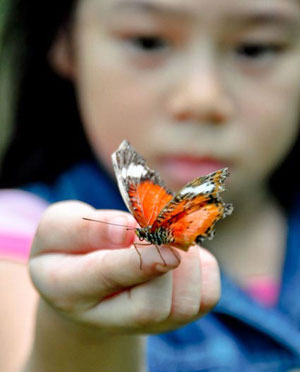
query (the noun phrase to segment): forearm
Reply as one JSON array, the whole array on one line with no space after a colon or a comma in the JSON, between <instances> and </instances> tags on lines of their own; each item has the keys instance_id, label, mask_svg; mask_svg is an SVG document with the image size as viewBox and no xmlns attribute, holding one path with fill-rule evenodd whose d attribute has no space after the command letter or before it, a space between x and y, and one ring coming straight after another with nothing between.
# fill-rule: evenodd
<instances>
[{"instance_id":1,"label":"forearm","mask_svg":"<svg viewBox=\"0 0 300 372\"><path fill-rule=\"evenodd\" d=\"M51 308L41 299L37 315L37 320L35 340L32 351L26 366L22 372L88 372L102 371L113 372L118 371L127 372L139 372L144 370L144 337L121 335L111 335L77 325L70 321L63 318Z\"/></svg>"}]
</instances>

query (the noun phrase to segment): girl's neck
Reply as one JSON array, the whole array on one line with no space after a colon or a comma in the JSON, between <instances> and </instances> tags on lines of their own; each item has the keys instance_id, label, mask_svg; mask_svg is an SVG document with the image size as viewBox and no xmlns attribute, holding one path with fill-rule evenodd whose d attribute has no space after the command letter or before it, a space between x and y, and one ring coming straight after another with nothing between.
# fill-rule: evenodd
<instances>
[{"instance_id":1,"label":"girl's neck","mask_svg":"<svg viewBox=\"0 0 300 372\"><path fill-rule=\"evenodd\" d=\"M239 198L234 203L235 208L233 214L217 225L215 238L211 242L207 242L203 245L209 248L216 257L224 271L226 272L242 285L249 278L255 276L265 276L277 280L281 277L282 265L285 251L286 233L286 220L283 212L275 199L267 192L266 188L260 188Z\"/></svg>"}]
</instances>

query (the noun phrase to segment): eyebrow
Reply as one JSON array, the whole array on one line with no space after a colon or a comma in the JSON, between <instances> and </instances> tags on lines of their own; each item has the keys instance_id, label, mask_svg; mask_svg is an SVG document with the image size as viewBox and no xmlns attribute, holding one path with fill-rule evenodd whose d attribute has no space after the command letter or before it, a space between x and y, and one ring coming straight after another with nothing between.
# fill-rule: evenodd
<instances>
[{"instance_id":1,"label":"eyebrow","mask_svg":"<svg viewBox=\"0 0 300 372\"><path fill-rule=\"evenodd\" d=\"M186 16L188 15L190 16L194 13L190 10L187 10L185 6L179 5L173 5L167 4L169 5L159 3L159 4L152 0L120 0L122 1L117 1L113 4L113 8L120 10L127 10L134 9L143 11L151 13L155 13L162 14L178 16Z\"/></svg>"},{"instance_id":2,"label":"eyebrow","mask_svg":"<svg viewBox=\"0 0 300 372\"><path fill-rule=\"evenodd\" d=\"M247 13L236 14L230 17L230 21L237 25L250 26L272 25L277 26L279 25L284 26L290 29L293 29L300 26L300 19L299 15L294 13L288 12L281 12L270 10L266 10L264 11L255 11Z\"/></svg>"},{"instance_id":3,"label":"eyebrow","mask_svg":"<svg viewBox=\"0 0 300 372\"><path fill-rule=\"evenodd\" d=\"M226 15L225 21L232 27L263 26L271 25L285 27L291 30L299 30L300 26L300 16L298 12L285 9L286 10L268 9L241 9L237 11ZM156 2L156 0L118 0L112 5L115 10L134 10L156 14L180 17L182 18L187 17L191 18L197 16L195 9L189 9L185 6L180 4L165 4Z\"/></svg>"}]
</instances>

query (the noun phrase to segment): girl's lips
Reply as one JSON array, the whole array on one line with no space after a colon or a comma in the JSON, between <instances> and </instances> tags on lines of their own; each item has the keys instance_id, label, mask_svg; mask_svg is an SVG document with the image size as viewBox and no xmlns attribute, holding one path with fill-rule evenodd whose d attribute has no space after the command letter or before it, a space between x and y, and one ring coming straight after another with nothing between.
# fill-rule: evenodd
<instances>
[{"instance_id":1,"label":"girl's lips","mask_svg":"<svg viewBox=\"0 0 300 372\"><path fill-rule=\"evenodd\" d=\"M159 159L159 163L162 170L166 178L181 184L185 184L197 177L203 176L213 172L217 170L228 166L228 164L223 161L210 157L203 157L181 156L167 156Z\"/></svg>"}]
</instances>

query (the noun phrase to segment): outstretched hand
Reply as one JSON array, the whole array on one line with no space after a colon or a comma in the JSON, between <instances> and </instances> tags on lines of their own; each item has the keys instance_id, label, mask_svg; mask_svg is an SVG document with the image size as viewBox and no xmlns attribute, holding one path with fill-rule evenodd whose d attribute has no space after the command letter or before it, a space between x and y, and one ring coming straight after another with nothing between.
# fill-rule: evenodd
<instances>
[{"instance_id":1,"label":"outstretched hand","mask_svg":"<svg viewBox=\"0 0 300 372\"><path fill-rule=\"evenodd\" d=\"M136 237L133 230L127 230L123 227L87 221L81 218L85 217L128 226L136 227L136 222L130 214L124 212L108 210L96 210L82 202L58 202L47 209L41 220L33 242L29 266L32 279L41 296L56 310L76 322L109 332L118 333L158 333L176 328L198 318L212 309L219 299L220 291L220 281L218 264L213 256L206 250L193 245L188 252L182 252L180 263L168 247L159 247L167 265L164 265L154 245L139 248L142 255L143 267L140 271L140 259L132 243Z\"/></svg>"}]
</instances>

